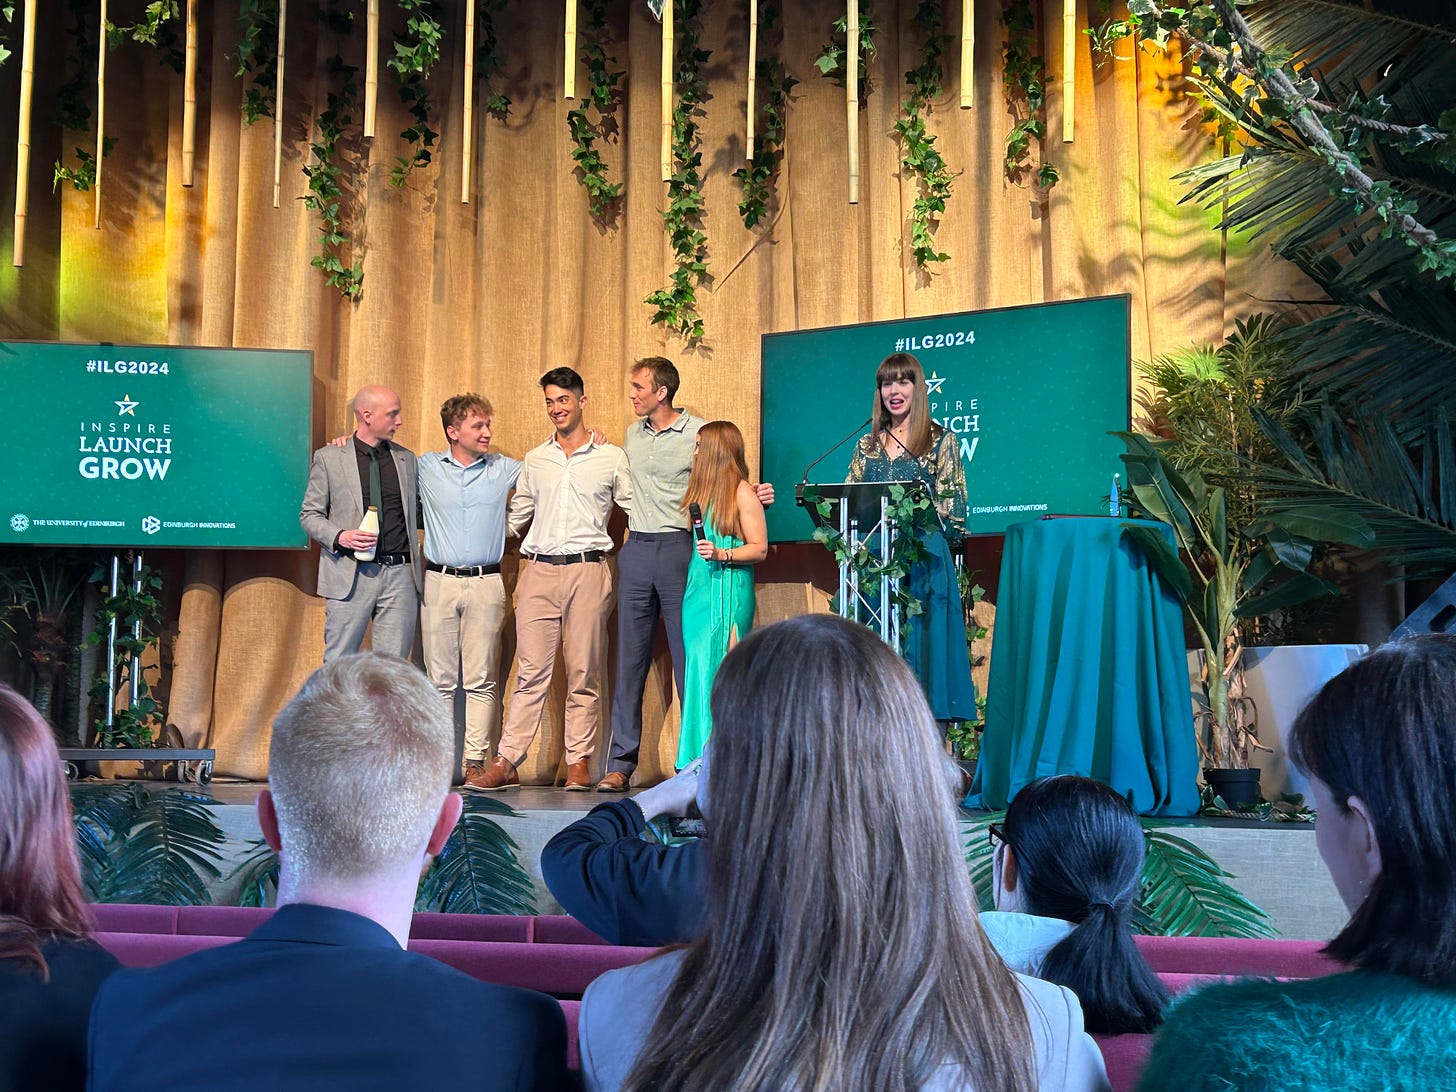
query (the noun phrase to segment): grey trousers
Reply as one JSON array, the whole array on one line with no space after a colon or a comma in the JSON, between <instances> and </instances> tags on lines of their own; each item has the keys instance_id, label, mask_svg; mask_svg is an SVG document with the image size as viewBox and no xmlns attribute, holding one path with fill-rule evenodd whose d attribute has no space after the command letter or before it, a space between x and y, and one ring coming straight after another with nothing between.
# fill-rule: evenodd
<instances>
[{"instance_id":1,"label":"grey trousers","mask_svg":"<svg viewBox=\"0 0 1456 1092\"><path fill-rule=\"evenodd\" d=\"M326 606L324 663L329 662L359 650L372 619L373 625L371 644L372 649L410 658L418 615L419 599L409 563L386 566L371 562L360 562L351 596L344 599L327 599Z\"/></svg>"},{"instance_id":2,"label":"grey trousers","mask_svg":"<svg viewBox=\"0 0 1456 1092\"><path fill-rule=\"evenodd\" d=\"M684 691L684 647L681 620L682 603L693 546L692 533L685 531L658 533L630 533L618 554L617 623L617 666L611 714L611 743L606 770L631 774L637 766L642 728L642 704L659 614L665 623L678 695Z\"/></svg>"}]
</instances>

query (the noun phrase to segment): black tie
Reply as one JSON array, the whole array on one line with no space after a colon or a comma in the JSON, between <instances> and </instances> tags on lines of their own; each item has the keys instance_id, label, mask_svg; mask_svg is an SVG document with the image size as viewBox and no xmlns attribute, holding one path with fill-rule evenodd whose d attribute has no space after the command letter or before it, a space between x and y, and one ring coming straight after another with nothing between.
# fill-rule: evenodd
<instances>
[{"instance_id":1,"label":"black tie","mask_svg":"<svg viewBox=\"0 0 1456 1092\"><path fill-rule=\"evenodd\" d=\"M370 490L369 505L375 508L378 513L382 507L382 493L380 469L380 455L383 441L370 449Z\"/></svg>"}]
</instances>

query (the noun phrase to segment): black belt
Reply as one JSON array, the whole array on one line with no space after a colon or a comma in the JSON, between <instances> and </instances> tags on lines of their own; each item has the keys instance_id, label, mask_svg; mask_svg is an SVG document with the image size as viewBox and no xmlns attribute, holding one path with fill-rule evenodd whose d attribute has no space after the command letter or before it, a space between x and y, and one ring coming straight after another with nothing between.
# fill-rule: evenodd
<instances>
[{"instance_id":1,"label":"black belt","mask_svg":"<svg viewBox=\"0 0 1456 1092\"><path fill-rule=\"evenodd\" d=\"M427 560L423 563L428 571L437 572L456 577L474 577L498 574L501 568L499 563L486 565L458 567L440 564Z\"/></svg>"},{"instance_id":2,"label":"black belt","mask_svg":"<svg viewBox=\"0 0 1456 1092\"><path fill-rule=\"evenodd\" d=\"M364 564L377 564L385 567L389 567L406 564L410 563L410 555L406 553L401 554L381 554L367 562L360 562Z\"/></svg>"},{"instance_id":3,"label":"black belt","mask_svg":"<svg viewBox=\"0 0 1456 1092\"><path fill-rule=\"evenodd\" d=\"M600 561L606 556L605 551L598 550L572 554L544 555L540 554L528 557L531 561L555 565L566 565Z\"/></svg>"},{"instance_id":4,"label":"black belt","mask_svg":"<svg viewBox=\"0 0 1456 1092\"><path fill-rule=\"evenodd\" d=\"M662 532L646 532L630 531L629 538L644 541L653 541L674 539L692 534L688 529L681 529Z\"/></svg>"}]
</instances>

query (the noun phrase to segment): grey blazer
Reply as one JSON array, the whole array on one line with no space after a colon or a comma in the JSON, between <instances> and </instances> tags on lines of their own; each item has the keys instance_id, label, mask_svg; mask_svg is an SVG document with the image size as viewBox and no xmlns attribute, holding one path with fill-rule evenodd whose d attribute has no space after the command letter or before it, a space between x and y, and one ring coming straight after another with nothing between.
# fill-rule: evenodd
<instances>
[{"instance_id":1,"label":"grey blazer","mask_svg":"<svg viewBox=\"0 0 1456 1092\"><path fill-rule=\"evenodd\" d=\"M343 446L325 445L314 452L300 515L301 526L321 547L317 586L318 594L328 599L346 599L352 594L357 574L357 563L349 550L335 551L334 544L340 532L357 528L363 517L365 506L356 456L351 443ZM418 592L423 590L421 552L418 542L417 461L413 453L391 441L391 451L401 486L411 549L412 575Z\"/></svg>"}]
</instances>

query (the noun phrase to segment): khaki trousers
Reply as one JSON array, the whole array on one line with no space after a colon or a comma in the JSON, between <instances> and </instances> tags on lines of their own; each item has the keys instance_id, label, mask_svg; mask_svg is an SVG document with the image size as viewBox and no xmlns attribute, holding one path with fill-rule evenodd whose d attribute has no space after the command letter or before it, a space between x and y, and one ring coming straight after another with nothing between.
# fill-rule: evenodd
<instances>
[{"instance_id":1,"label":"khaki trousers","mask_svg":"<svg viewBox=\"0 0 1456 1092\"><path fill-rule=\"evenodd\" d=\"M500 574L465 577L426 570L421 615L423 654L426 670L443 697L453 718L456 688L465 690L465 728L463 756L466 763L484 763L489 751L491 731L499 724L501 638L506 606L504 584Z\"/></svg>"},{"instance_id":2,"label":"khaki trousers","mask_svg":"<svg viewBox=\"0 0 1456 1092\"><path fill-rule=\"evenodd\" d=\"M525 560L518 583L516 611L518 680L500 742L499 755L519 766L538 731L554 668L559 645L564 658L567 682L564 726L567 761L571 763L590 758L601 719L601 708L607 658L607 623L614 605L614 590L606 560L560 565Z\"/></svg>"}]
</instances>

